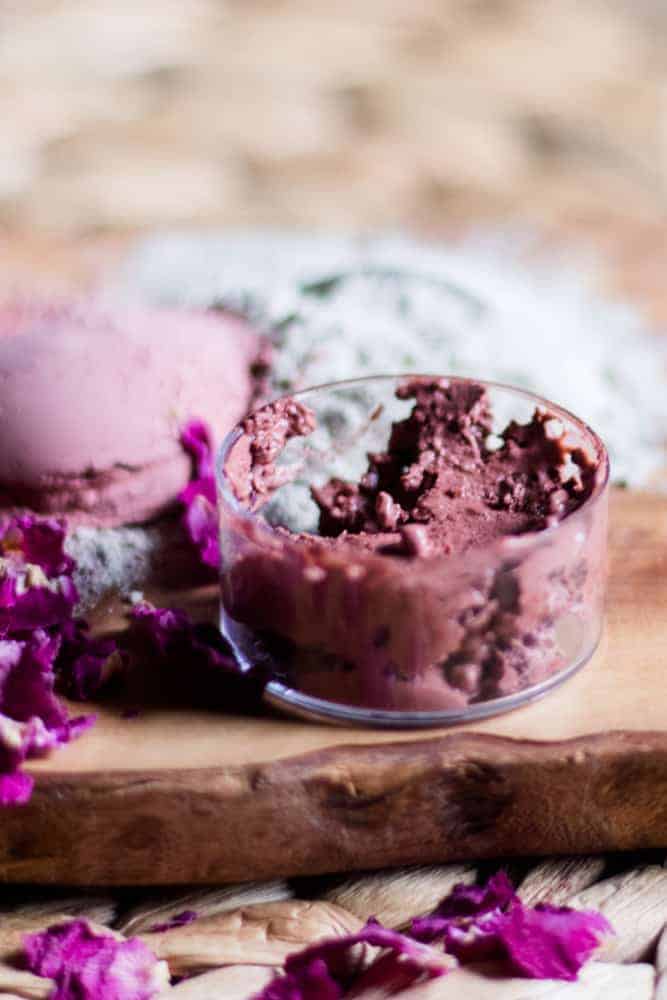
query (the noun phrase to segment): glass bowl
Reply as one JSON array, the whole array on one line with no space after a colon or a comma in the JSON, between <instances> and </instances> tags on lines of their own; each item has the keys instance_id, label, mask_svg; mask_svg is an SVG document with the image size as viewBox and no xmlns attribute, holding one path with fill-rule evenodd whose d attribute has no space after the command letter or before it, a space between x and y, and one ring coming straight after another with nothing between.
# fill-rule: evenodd
<instances>
[{"instance_id":1,"label":"glass bowl","mask_svg":"<svg viewBox=\"0 0 667 1000\"><path fill-rule=\"evenodd\" d=\"M258 666L272 675L264 696L272 706L299 716L336 723L405 728L448 725L505 712L545 694L585 664L598 644L603 622L607 555L608 457L603 443L589 427L564 409L523 390L481 380L405 375L367 378L321 386L288 397L311 411L316 429L272 449L277 455L271 490L266 494L250 487L256 423L243 423L232 430L221 447L217 465L221 559L221 627L243 670ZM547 414L549 427L567 450L567 462L582 455L593 470L586 497L561 519L547 517L543 527L477 541L474 533L462 549L391 545L367 549L353 538L330 545L318 536L318 511L310 492L335 478L355 482L368 470L368 456L385 450L394 423L410 415L414 399L396 397L408 378L454 387L481 386L491 405L494 426L483 447L485 460L503 445L502 431L512 422L528 425L535 412ZM422 529L403 528L405 545ZM580 470L572 464L559 475L564 480ZM270 404L255 413L269 414Z\"/></svg>"}]
</instances>

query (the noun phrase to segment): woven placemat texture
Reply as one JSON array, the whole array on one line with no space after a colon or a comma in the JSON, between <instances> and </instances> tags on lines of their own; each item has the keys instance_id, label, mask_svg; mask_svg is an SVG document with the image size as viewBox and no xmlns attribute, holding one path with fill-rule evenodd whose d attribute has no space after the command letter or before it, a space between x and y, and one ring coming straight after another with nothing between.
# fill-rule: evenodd
<instances>
[{"instance_id":1,"label":"woven placemat texture","mask_svg":"<svg viewBox=\"0 0 667 1000\"><path fill-rule=\"evenodd\" d=\"M663 1000L667 995L667 869L664 855L654 853L639 855L570 857L554 859L417 867L339 877L323 877L191 890L94 892L75 894L63 891L18 887L4 890L0 915L0 997L49 998L51 982L13 969L12 961L24 934L78 916L128 937L139 936L167 964L173 977L184 977L163 994L178 1000L246 999L262 988L282 965L287 955L321 939L355 932L370 916L395 929L405 928L413 918L433 909L456 883L482 881L501 866L507 870L527 906L543 902L601 911L613 926L616 935L608 939L577 983L552 984L481 974L473 968L460 969L441 979L402 992L406 1000L441 1000L492 996L504 1000L528 1000L533 997L570 998L586 997L625 1000ZM186 911L196 911L196 920L160 933L151 929Z\"/></svg>"}]
</instances>

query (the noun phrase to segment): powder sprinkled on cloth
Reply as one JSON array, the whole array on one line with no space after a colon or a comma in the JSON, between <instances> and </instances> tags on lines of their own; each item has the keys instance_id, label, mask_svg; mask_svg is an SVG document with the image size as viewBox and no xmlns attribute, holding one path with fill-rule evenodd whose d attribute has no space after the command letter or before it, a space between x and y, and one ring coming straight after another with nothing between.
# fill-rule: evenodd
<instances>
[{"instance_id":1,"label":"powder sprinkled on cloth","mask_svg":"<svg viewBox=\"0 0 667 1000\"><path fill-rule=\"evenodd\" d=\"M499 381L532 390L572 410L601 433L610 452L614 482L645 486L666 466L667 354L663 341L652 333L638 309L604 296L596 289L591 268L529 253L528 240L505 233L476 234L457 245L421 244L402 237L351 238L267 232L232 232L225 235L159 236L141 244L125 265L123 292L161 303L225 306L245 313L277 342L270 388L277 394L327 382L373 374L416 372L460 375Z\"/></svg>"}]
</instances>

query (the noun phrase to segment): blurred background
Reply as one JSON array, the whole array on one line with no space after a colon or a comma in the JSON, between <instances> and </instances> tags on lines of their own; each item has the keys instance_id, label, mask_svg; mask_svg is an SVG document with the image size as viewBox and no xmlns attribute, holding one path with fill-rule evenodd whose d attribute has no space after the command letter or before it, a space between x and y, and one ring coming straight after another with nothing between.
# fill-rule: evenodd
<instances>
[{"instance_id":1,"label":"blurred background","mask_svg":"<svg viewBox=\"0 0 667 1000\"><path fill-rule=\"evenodd\" d=\"M433 224L474 214L518 213L539 219L651 218L664 203L660 118L667 110L667 3L660 0L316 0L6 0L0 3L0 211L5 225L92 230L171 223Z\"/></svg>"},{"instance_id":2,"label":"blurred background","mask_svg":"<svg viewBox=\"0 0 667 1000\"><path fill-rule=\"evenodd\" d=\"M6 238L38 233L77 235L124 233L158 225L281 224L315 226L408 226L437 231L474 220L518 219L591 234L621 256L630 247L645 269L655 266L656 231L663 231L667 200L667 2L659 0L311 0L0 0L0 225Z\"/></svg>"}]
</instances>

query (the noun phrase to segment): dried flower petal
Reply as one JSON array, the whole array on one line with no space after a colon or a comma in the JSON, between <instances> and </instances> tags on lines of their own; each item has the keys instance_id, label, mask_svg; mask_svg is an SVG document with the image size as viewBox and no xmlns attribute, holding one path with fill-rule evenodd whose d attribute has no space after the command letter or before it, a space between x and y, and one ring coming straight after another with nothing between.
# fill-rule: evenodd
<instances>
[{"instance_id":1,"label":"dried flower petal","mask_svg":"<svg viewBox=\"0 0 667 1000\"><path fill-rule=\"evenodd\" d=\"M462 962L478 962L493 959L504 959L515 973L533 978L576 979L578 971L598 947L603 936L612 931L606 919L599 913L542 905L533 908L524 906L504 872L499 872L483 887L457 886L432 915L412 921L411 933L419 939L429 941L442 940L446 951L454 955Z\"/></svg>"},{"instance_id":2,"label":"dried flower petal","mask_svg":"<svg viewBox=\"0 0 667 1000\"><path fill-rule=\"evenodd\" d=\"M533 908L515 905L504 916L498 927L499 939L514 971L530 978L576 980L579 970L588 960L598 947L602 938L611 931L610 925L601 914L591 911L580 911L543 904Z\"/></svg>"},{"instance_id":3,"label":"dried flower petal","mask_svg":"<svg viewBox=\"0 0 667 1000\"><path fill-rule=\"evenodd\" d=\"M77 920L52 926L45 931L24 936L24 952L29 971L54 980L57 986L52 1000L149 1000L160 992L169 982L166 964L158 961L146 945L137 939L123 940L112 934L98 934L85 920Z\"/></svg>"},{"instance_id":4,"label":"dried flower petal","mask_svg":"<svg viewBox=\"0 0 667 1000\"><path fill-rule=\"evenodd\" d=\"M35 716L24 722L0 714L0 772L13 772L28 758L43 756L51 750L76 738L93 724L96 716L81 716L70 720L52 729L47 728L41 718Z\"/></svg>"},{"instance_id":5,"label":"dried flower petal","mask_svg":"<svg viewBox=\"0 0 667 1000\"><path fill-rule=\"evenodd\" d=\"M116 640L109 638L91 638L88 632L88 624L80 619L67 622L61 630L62 644L56 664L59 690L75 701L87 701L94 697L103 687L122 662Z\"/></svg>"},{"instance_id":6,"label":"dried flower petal","mask_svg":"<svg viewBox=\"0 0 667 1000\"><path fill-rule=\"evenodd\" d=\"M212 438L210 429L203 420L193 419L182 428L180 439L182 445L194 459L196 476L202 479L214 479L214 468ZM214 499L214 495L209 495L209 499Z\"/></svg>"},{"instance_id":7,"label":"dried flower petal","mask_svg":"<svg viewBox=\"0 0 667 1000\"><path fill-rule=\"evenodd\" d=\"M153 924L149 929L149 933L162 933L177 927L184 926L196 920L198 916L197 912L193 910L185 910L173 916L168 920L160 923Z\"/></svg>"},{"instance_id":8,"label":"dried flower petal","mask_svg":"<svg viewBox=\"0 0 667 1000\"><path fill-rule=\"evenodd\" d=\"M198 552L203 564L214 569L218 568L220 560L212 438L210 431L202 420L191 420L182 430L180 439L183 447L192 456L194 463L194 477L180 493L179 499L184 508L183 521L187 535Z\"/></svg>"},{"instance_id":9,"label":"dried flower petal","mask_svg":"<svg viewBox=\"0 0 667 1000\"><path fill-rule=\"evenodd\" d=\"M257 708L265 682L258 671L241 672L227 644L216 627L207 623L193 623L186 613L179 610L156 608L144 602L135 606L132 612L132 626L129 638L130 647L140 658L143 665L151 661L160 671L160 678L163 688L170 688L174 695L191 703L213 707L252 710ZM183 664L187 662L189 670L183 671Z\"/></svg>"},{"instance_id":10,"label":"dried flower petal","mask_svg":"<svg viewBox=\"0 0 667 1000\"><path fill-rule=\"evenodd\" d=\"M0 775L0 807L22 805L28 802L31 796L34 784L34 780L30 775L23 773L18 772L11 774L4 774Z\"/></svg>"},{"instance_id":11,"label":"dried flower petal","mask_svg":"<svg viewBox=\"0 0 667 1000\"><path fill-rule=\"evenodd\" d=\"M65 530L64 523L54 518L40 518L34 515L25 514L16 516L7 516L0 519L0 551L3 556L18 557L22 563L38 565L48 577L70 576L74 566L72 559L64 552Z\"/></svg>"},{"instance_id":12,"label":"dried flower petal","mask_svg":"<svg viewBox=\"0 0 667 1000\"><path fill-rule=\"evenodd\" d=\"M2 576L0 583L0 630L8 636L37 628L47 628L60 625L68 620L78 599L78 593L70 577L64 576L49 579L38 566L31 564L19 564L5 559L0 565Z\"/></svg>"},{"instance_id":13,"label":"dried flower petal","mask_svg":"<svg viewBox=\"0 0 667 1000\"><path fill-rule=\"evenodd\" d=\"M452 964L445 955L407 936L386 928L371 920L357 933L343 937L324 940L288 957L285 963L285 975L274 978L256 1000L340 1000L351 985L376 988L384 984L395 984L397 971L401 971L401 986L407 986L422 980L442 976ZM388 952L365 969L362 945L370 945Z\"/></svg>"},{"instance_id":14,"label":"dried flower petal","mask_svg":"<svg viewBox=\"0 0 667 1000\"><path fill-rule=\"evenodd\" d=\"M21 722L0 713L0 772L9 773L16 771L26 758L33 752L44 752L53 745L55 738L39 717L34 717L26 722Z\"/></svg>"},{"instance_id":15,"label":"dried flower petal","mask_svg":"<svg viewBox=\"0 0 667 1000\"><path fill-rule=\"evenodd\" d=\"M37 715L49 729L64 725L67 719L67 711L54 694L55 677L53 666L60 644L60 639L40 629L33 632L27 640L0 640L0 712L16 720L26 721Z\"/></svg>"},{"instance_id":16,"label":"dried flower petal","mask_svg":"<svg viewBox=\"0 0 667 1000\"><path fill-rule=\"evenodd\" d=\"M65 707L55 694L56 669L62 677L70 670L70 694L90 690L98 683L114 645L107 640L89 640L83 623L73 622L72 615L78 596L71 575L75 564L64 552L65 529L62 523L53 519L40 519L31 515L0 518L0 772L4 773L4 790L0 800L1 805L27 801L34 781L14 773L26 758L44 754L79 735L93 723L94 715L69 719Z\"/></svg>"}]
</instances>

